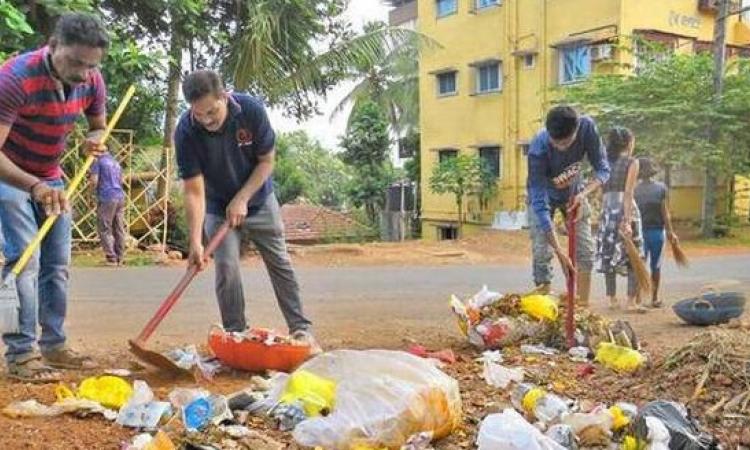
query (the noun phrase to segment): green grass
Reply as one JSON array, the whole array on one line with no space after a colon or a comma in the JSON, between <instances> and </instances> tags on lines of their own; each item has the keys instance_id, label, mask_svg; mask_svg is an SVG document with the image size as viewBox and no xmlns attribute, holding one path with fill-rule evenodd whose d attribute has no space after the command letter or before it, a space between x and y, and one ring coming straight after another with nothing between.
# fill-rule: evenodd
<instances>
[{"instance_id":1,"label":"green grass","mask_svg":"<svg viewBox=\"0 0 750 450\"><path fill-rule=\"evenodd\" d=\"M741 227L734 227L729 229L728 236L719 238L714 238L708 239L700 237L697 237L693 239L686 239L682 241L688 246L701 246L724 247L750 247L750 227L746 226Z\"/></svg>"},{"instance_id":2,"label":"green grass","mask_svg":"<svg viewBox=\"0 0 750 450\"><path fill-rule=\"evenodd\" d=\"M72 266L77 267L103 267L105 259L103 253L98 250L89 250L87 251L77 251L73 253L72 260ZM143 266L149 266L153 265L157 262L153 254L145 253L138 251L130 254L126 254L125 259L126 266L136 267Z\"/></svg>"}]
</instances>

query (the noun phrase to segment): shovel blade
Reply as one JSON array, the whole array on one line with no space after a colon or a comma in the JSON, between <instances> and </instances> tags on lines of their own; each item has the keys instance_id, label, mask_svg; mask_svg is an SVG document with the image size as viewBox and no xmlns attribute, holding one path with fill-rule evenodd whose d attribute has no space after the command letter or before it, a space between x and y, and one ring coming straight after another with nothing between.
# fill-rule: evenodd
<instances>
[{"instance_id":1,"label":"shovel blade","mask_svg":"<svg viewBox=\"0 0 750 450\"><path fill-rule=\"evenodd\" d=\"M137 359L153 367L175 374L189 374L189 372L175 364L171 359L160 353L148 349L140 343L134 340L130 340L129 343L131 353L135 355Z\"/></svg>"},{"instance_id":2,"label":"shovel blade","mask_svg":"<svg viewBox=\"0 0 750 450\"><path fill-rule=\"evenodd\" d=\"M5 278L0 286L0 333L17 333L19 330L19 318L20 302L15 281L15 277L11 274Z\"/></svg>"}]
</instances>

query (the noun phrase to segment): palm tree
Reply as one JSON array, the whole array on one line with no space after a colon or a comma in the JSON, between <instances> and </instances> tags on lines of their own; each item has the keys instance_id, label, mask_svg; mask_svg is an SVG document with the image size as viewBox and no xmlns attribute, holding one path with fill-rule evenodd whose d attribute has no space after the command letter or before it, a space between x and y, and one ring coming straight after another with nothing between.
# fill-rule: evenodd
<instances>
[{"instance_id":1,"label":"palm tree","mask_svg":"<svg viewBox=\"0 0 750 450\"><path fill-rule=\"evenodd\" d=\"M416 33L411 35L399 45L395 46L378 61L367 61L363 64L352 65L347 72L346 78L358 81L351 91L341 100L332 113L332 117L341 113L351 104L356 111L364 102L374 101L387 115L391 131L398 136L413 132L418 128L419 104L418 58L421 42L432 43L424 37ZM376 33L387 28L382 22L373 22L365 25L364 34Z\"/></svg>"},{"instance_id":2,"label":"palm tree","mask_svg":"<svg viewBox=\"0 0 750 450\"><path fill-rule=\"evenodd\" d=\"M324 23L318 10L323 6L343 8L329 13L341 13L348 2L325 0L258 0L246 3L235 39L231 40L225 62L236 88L262 93L271 104L283 103L293 110L294 116L303 117L311 113L312 96L325 94L332 85L343 80L360 78L361 74L377 73L377 67L387 68L386 82L365 79L362 88L351 94L350 100L364 97L358 94L383 88L380 98L391 97L391 103L380 102L391 117L391 123L397 128L407 119L416 113L412 107L404 108L400 106L409 103L417 104L416 60L418 43L428 40L420 34L410 30L377 24L369 25L362 34L356 35L340 22ZM321 27L332 27L333 40L322 44L314 41L323 34ZM391 73L404 73L396 83ZM327 51L318 51L324 45L328 46Z\"/></svg>"}]
</instances>

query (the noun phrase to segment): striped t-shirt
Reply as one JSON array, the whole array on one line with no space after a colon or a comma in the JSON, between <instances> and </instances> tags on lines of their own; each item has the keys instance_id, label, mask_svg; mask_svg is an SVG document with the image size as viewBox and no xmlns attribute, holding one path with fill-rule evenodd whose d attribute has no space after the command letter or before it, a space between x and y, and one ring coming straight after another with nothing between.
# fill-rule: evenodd
<instances>
[{"instance_id":1,"label":"striped t-shirt","mask_svg":"<svg viewBox=\"0 0 750 450\"><path fill-rule=\"evenodd\" d=\"M73 129L75 122L82 112L89 116L96 116L105 113L106 91L103 79L98 70L92 70L84 83L63 87L60 81L53 77L48 60L48 46L16 56L0 67L0 123L11 127L9 134L1 150L6 156L24 171L44 179L55 179L61 177L60 158L65 149L67 134Z\"/></svg>"}]
</instances>

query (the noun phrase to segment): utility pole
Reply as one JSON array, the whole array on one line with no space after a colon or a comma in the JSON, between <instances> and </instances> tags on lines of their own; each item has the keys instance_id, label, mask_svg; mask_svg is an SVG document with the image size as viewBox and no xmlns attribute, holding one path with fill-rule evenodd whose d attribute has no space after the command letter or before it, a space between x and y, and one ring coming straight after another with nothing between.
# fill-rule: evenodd
<instances>
[{"instance_id":1,"label":"utility pole","mask_svg":"<svg viewBox=\"0 0 750 450\"><path fill-rule=\"evenodd\" d=\"M718 8L714 25L713 45L714 67L713 82L714 94L713 101L715 107L720 103L723 90L723 80L726 63L726 23L729 13L731 0L717 0ZM708 163L705 170L705 180L702 219L702 236L709 238L714 236L716 205L716 196L717 172L714 164ZM715 123L709 128L709 145L714 146L718 144L719 132Z\"/></svg>"}]
</instances>

